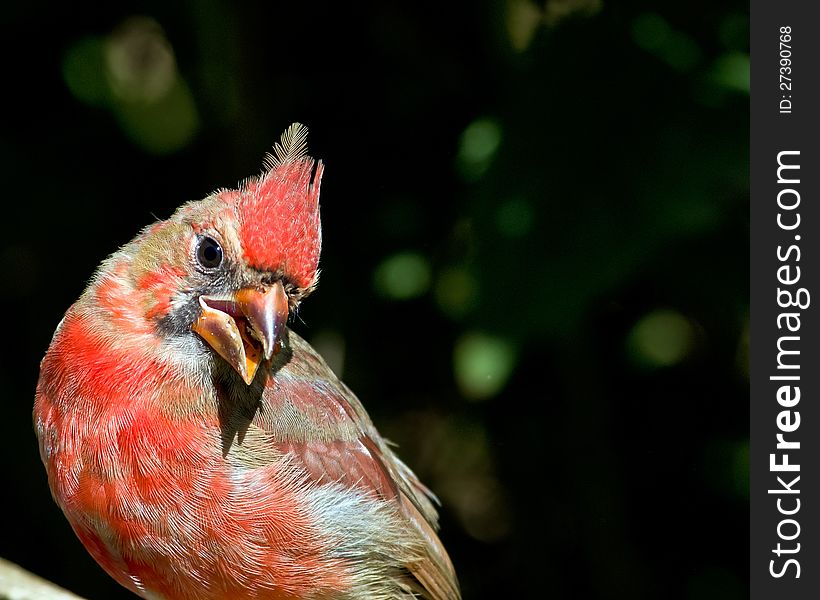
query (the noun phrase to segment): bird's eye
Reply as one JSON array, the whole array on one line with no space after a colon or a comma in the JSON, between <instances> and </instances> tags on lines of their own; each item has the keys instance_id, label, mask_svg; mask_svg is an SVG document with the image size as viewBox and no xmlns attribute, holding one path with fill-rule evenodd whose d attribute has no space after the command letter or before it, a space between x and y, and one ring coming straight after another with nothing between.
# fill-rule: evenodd
<instances>
[{"instance_id":1,"label":"bird's eye","mask_svg":"<svg viewBox=\"0 0 820 600\"><path fill-rule=\"evenodd\" d=\"M212 238L206 236L199 239L196 250L196 259L200 266L209 269L217 268L222 264L223 258L223 252L222 248L218 242Z\"/></svg>"}]
</instances>

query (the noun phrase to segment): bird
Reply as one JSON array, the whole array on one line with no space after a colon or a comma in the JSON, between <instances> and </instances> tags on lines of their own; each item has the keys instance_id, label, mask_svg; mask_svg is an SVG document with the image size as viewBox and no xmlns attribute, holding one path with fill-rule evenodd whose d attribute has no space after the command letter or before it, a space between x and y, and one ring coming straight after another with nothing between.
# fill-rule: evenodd
<instances>
[{"instance_id":1,"label":"bird","mask_svg":"<svg viewBox=\"0 0 820 600\"><path fill-rule=\"evenodd\" d=\"M52 496L89 554L122 586L148 600L205 600L400 599L459 600L461 590L451 561L438 535L437 499L378 432L360 401L288 322L318 284L321 237L319 198L324 165L307 154L307 127L294 122L272 148L259 175L180 206L168 219L155 221L101 263L82 294L59 323L40 366L33 411L34 427Z\"/></svg>"}]
</instances>

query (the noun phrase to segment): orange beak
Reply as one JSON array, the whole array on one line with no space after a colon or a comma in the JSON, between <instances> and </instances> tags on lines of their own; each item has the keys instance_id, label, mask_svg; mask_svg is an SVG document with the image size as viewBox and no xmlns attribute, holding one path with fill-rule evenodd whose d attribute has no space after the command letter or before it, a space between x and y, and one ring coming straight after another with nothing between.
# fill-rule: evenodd
<instances>
[{"instance_id":1,"label":"orange beak","mask_svg":"<svg viewBox=\"0 0 820 600\"><path fill-rule=\"evenodd\" d=\"M262 360L269 360L278 349L280 337L288 317L288 299L281 282L277 282L270 286L241 289L229 296L203 296L199 298L201 312L192 329L220 355L228 364L232 366L248 385L252 382Z\"/></svg>"}]
</instances>

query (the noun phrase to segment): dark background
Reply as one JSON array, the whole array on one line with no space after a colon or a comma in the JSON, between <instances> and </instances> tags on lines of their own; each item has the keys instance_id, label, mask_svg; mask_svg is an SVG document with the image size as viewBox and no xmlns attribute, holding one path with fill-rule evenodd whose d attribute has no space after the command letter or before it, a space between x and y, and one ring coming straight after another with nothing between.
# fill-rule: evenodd
<instances>
[{"instance_id":1,"label":"dark background","mask_svg":"<svg viewBox=\"0 0 820 600\"><path fill-rule=\"evenodd\" d=\"M90 559L50 497L30 419L39 361L64 310L76 299L99 261L156 217L165 218L180 204L259 172L264 154L292 120L311 127L310 149L328 165L322 189L324 237L321 287L304 305L295 329L317 345L362 400L383 433L400 444L400 454L442 499L442 536L458 571L466 598L519 597L590 598L739 598L748 596L748 19L746 2L493 1L489 2L341 3L206 2L45 5L15 2L0 10L4 109L0 155L3 173L0 303L4 315L2 470L0 555L90 598L130 598Z\"/></svg>"}]
</instances>

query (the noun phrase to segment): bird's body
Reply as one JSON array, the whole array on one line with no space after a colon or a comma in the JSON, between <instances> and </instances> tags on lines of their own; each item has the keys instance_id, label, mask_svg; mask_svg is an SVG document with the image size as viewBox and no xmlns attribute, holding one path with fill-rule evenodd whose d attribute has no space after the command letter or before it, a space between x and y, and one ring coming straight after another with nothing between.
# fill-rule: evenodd
<instances>
[{"instance_id":1,"label":"bird's body","mask_svg":"<svg viewBox=\"0 0 820 600\"><path fill-rule=\"evenodd\" d=\"M154 224L105 262L59 326L42 364L33 416L53 495L86 548L111 576L143 598L168 600L404 598L458 599L458 587L449 559L435 533L437 516L428 491L388 447L353 394L310 346L281 321L315 285L318 249L303 241L318 243L318 169L312 181L313 164L286 139L268 173L237 190L221 192L182 207L171 219ZM275 226L275 211L311 213L282 217L297 233L281 242L247 230L250 217Z\"/></svg>"}]
</instances>

